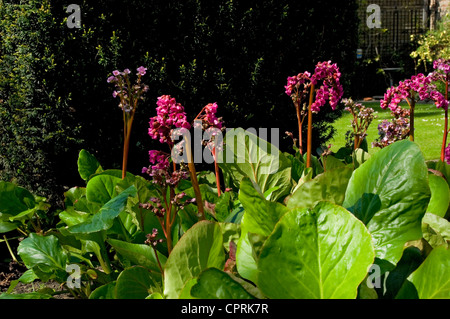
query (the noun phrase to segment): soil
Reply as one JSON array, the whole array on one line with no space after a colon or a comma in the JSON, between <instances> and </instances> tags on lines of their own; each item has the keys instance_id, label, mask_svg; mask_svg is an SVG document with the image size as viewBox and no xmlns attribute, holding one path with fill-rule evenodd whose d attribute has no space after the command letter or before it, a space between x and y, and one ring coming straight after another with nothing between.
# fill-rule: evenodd
<instances>
[{"instance_id":1,"label":"soil","mask_svg":"<svg viewBox=\"0 0 450 319\"><path fill-rule=\"evenodd\" d=\"M6 292L10 286L11 282L18 279L27 269L16 262L12 261L13 262L0 262L0 294ZM45 283L37 280L32 283L28 284L20 283L19 282L12 292L15 294L30 293L44 288L48 288L52 289L56 292L61 292L65 290L59 283L52 281ZM74 297L69 293L61 293L59 294L55 294L52 298L59 299L73 299Z\"/></svg>"}]
</instances>

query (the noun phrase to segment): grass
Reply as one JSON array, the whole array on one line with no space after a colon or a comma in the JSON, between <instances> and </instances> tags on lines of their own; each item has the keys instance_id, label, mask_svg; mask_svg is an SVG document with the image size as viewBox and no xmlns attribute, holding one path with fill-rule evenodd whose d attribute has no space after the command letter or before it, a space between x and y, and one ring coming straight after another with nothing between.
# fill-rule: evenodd
<instances>
[{"instance_id":1,"label":"grass","mask_svg":"<svg viewBox=\"0 0 450 319\"><path fill-rule=\"evenodd\" d=\"M416 103L415 120L415 141L419 146L426 160L436 160L440 158L444 127L444 110L438 109L434 104ZM378 124L385 119L391 120L390 110L381 110L379 102L364 102L364 106L373 108L377 113L378 118L373 121L368 131L367 141L369 145L369 154L373 154L379 150L379 148L372 148L371 143L378 138ZM353 117L345 110L343 116L334 123L337 133L328 143L333 145L331 150L335 152L341 147L345 146L345 134L348 130L352 130L351 123ZM407 104L402 104L403 107L407 108Z\"/></svg>"}]
</instances>

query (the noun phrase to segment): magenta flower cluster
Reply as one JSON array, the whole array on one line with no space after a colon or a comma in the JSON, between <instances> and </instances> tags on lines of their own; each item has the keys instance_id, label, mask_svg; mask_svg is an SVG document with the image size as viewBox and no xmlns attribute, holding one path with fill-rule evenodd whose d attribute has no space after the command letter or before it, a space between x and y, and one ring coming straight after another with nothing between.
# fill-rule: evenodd
<instances>
[{"instance_id":1,"label":"magenta flower cluster","mask_svg":"<svg viewBox=\"0 0 450 319\"><path fill-rule=\"evenodd\" d=\"M223 123L223 121L221 117L217 117L217 113L218 107L217 103L208 103L197 116L194 122L194 125L198 125L200 122L197 121L201 121L201 129L205 130L211 127L216 127L214 128L222 129L224 128Z\"/></svg>"},{"instance_id":2,"label":"magenta flower cluster","mask_svg":"<svg viewBox=\"0 0 450 319\"><path fill-rule=\"evenodd\" d=\"M163 144L167 144L171 150L174 146L174 143L171 137L173 128L182 128L189 129L192 128L186 118L186 114L182 105L176 101L176 99L168 95L163 95L157 98L157 115L151 118L149 123L150 125L148 132L151 138L157 140ZM148 168L144 167L141 173L147 173L153 178L153 182L163 186L169 185L176 186L181 179L186 179L188 176L188 172L181 170L170 172L170 164L169 159L170 155L164 152L155 150L149 150L149 160L151 164ZM182 152L181 148L178 152Z\"/></svg>"},{"instance_id":3,"label":"magenta flower cluster","mask_svg":"<svg viewBox=\"0 0 450 319\"><path fill-rule=\"evenodd\" d=\"M341 74L337 65L338 64L332 64L331 61L320 62L316 65L314 74L312 75L308 72L300 73L296 76L287 77L287 84L285 87L285 93L293 98L294 102L298 97L302 98L307 92L312 83L315 87L320 81L323 81L321 86L316 91L316 95L315 100L311 106L311 110L315 113L319 112L321 107L325 105L328 100L332 109L335 110L339 102L343 95L343 88L340 82ZM301 86L303 86L303 90L299 90Z\"/></svg>"},{"instance_id":4,"label":"magenta flower cluster","mask_svg":"<svg viewBox=\"0 0 450 319\"><path fill-rule=\"evenodd\" d=\"M304 92L305 90L307 94L307 89L310 85L311 78L311 74L308 72L304 72L306 73L300 73L296 76L292 76L287 78L287 84L285 87L285 93L290 96L293 94L294 88L297 93L299 90L300 86L304 85Z\"/></svg>"},{"instance_id":5,"label":"magenta flower cluster","mask_svg":"<svg viewBox=\"0 0 450 319\"><path fill-rule=\"evenodd\" d=\"M326 62L319 62L316 67L314 75L311 77L311 81L315 86L319 81L323 80L322 86L317 90L315 102L311 106L312 112L319 112L321 107L328 101L329 101L331 107L334 111L344 93L343 88L340 82L341 74L337 65L338 64L331 64L331 60Z\"/></svg>"},{"instance_id":6,"label":"magenta flower cluster","mask_svg":"<svg viewBox=\"0 0 450 319\"><path fill-rule=\"evenodd\" d=\"M395 111L399 105L400 102L404 100L410 101L418 96L419 100L433 100L436 106L439 108L448 109L448 102L440 92L436 90L436 86L432 84L432 79L429 75L428 77L422 74L418 74L418 75L404 81L400 81L398 86L389 88L380 102L380 107L384 109L388 107L392 110L390 111Z\"/></svg>"},{"instance_id":7,"label":"magenta flower cluster","mask_svg":"<svg viewBox=\"0 0 450 319\"><path fill-rule=\"evenodd\" d=\"M445 150L445 159L446 163L450 165L450 143Z\"/></svg>"},{"instance_id":8,"label":"magenta flower cluster","mask_svg":"<svg viewBox=\"0 0 450 319\"><path fill-rule=\"evenodd\" d=\"M158 139L162 143L167 143L171 147L173 146L173 142L170 137L171 133L173 127L190 129L190 125L186 118L186 114L184 111L184 107L179 103L177 103L175 99L168 95L164 95L157 98L157 109L156 107L157 114L155 117L151 118L149 123L150 125L148 133L152 139Z\"/></svg>"}]
</instances>

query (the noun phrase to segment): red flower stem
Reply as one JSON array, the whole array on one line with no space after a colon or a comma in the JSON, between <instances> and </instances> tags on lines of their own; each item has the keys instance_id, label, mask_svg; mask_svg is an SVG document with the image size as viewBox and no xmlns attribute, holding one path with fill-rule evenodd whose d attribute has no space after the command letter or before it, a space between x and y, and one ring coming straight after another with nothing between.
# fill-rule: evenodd
<instances>
[{"instance_id":1,"label":"red flower stem","mask_svg":"<svg viewBox=\"0 0 450 319\"><path fill-rule=\"evenodd\" d=\"M125 179L126 175L127 166L128 160L129 147L131 135L131 130L133 121L134 113L130 118L125 120L124 131L124 145L123 154L122 175L122 179Z\"/></svg>"},{"instance_id":2,"label":"red flower stem","mask_svg":"<svg viewBox=\"0 0 450 319\"><path fill-rule=\"evenodd\" d=\"M300 112L300 106L298 102L295 105L296 109L298 122L299 136L299 151L302 156L303 156L303 150L302 133L302 125L303 123Z\"/></svg>"},{"instance_id":3,"label":"red flower stem","mask_svg":"<svg viewBox=\"0 0 450 319\"><path fill-rule=\"evenodd\" d=\"M414 130L415 130L414 126L415 106L415 102L414 97L411 101L410 106L410 140L413 141L414 141Z\"/></svg>"},{"instance_id":4,"label":"red flower stem","mask_svg":"<svg viewBox=\"0 0 450 319\"><path fill-rule=\"evenodd\" d=\"M441 152L441 161L444 162L445 160L445 152L447 141L448 136L449 132L448 125L448 107L445 111L445 118L444 131L443 142ZM448 80L445 82L446 84L445 94L445 98L448 102L448 86L449 82Z\"/></svg>"},{"instance_id":5,"label":"red flower stem","mask_svg":"<svg viewBox=\"0 0 450 319\"><path fill-rule=\"evenodd\" d=\"M219 172L219 167L217 161L216 155L216 151L215 146L212 150L212 152L214 159L215 170L216 182L218 194L219 198L221 195L220 179Z\"/></svg>"},{"instance_id":6,"label":"red flower stem","mask_svg":"<svg viewBox=\"0 0 450 319\"><path fill-rule=\"evenodd\" d=\"M190 141L188 137L186 135L185 137L185 148L188 162L188 166L191 180L195 194L198 211L200 218L200 220L206 220L203 207L203 203L199 186L197 178L197 176L190 145Z\"/></svg>"},{"instance_id":7,"label":"red flower stem","mask_svg":"<svg viewBox=\"0 0 450 319\"><path fill-rule=\"evenodd\" d=\"M308 108L308 117L307 146L307 157L306 168L312 167L311 166L311 162L312 142L312 112L311 108L314 98L314 84L311 84L310 96Z\"/></svg>"}]
</instances>

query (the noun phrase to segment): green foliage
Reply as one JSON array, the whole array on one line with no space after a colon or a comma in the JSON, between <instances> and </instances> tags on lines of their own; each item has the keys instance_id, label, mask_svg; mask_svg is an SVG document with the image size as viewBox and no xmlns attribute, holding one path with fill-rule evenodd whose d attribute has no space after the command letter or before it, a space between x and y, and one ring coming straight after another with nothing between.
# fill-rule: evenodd
<instances>
[{"instance_id":1,"label":"green foliage","mask_svg":"<svg viewBox=\"0 0 450 319\"><path fill-rule=\"evenodd\" d=\"M419 36L416 40L419 46L416 50L411 53L411 57L417 60L419 64L422 63L426 66L427 64L432 62L440 58L449 59L450 57L450 35L449 31L450 21L450 16L448 13L442 20L438 21L436 29L428 31L426 34Z\"/></svg>"},{"instance_id":2,"label":"green foliage","mask_svg":"<svg viewBox=\"0 0 450 319\"><path fill-rule=\"evenodd\" d=\"M435 202L432 197L437 188L449 189L440 179L429 178L426 164L416 144L409 141L399 141L383 149L364 162L352 153L353 167L333 156L333 161L317 160L315 170L290 170L292 179L302 175L298 184L288 183L288 195L283 203L271 197L275 189L286 186L283 181L261 194L261 186L247 176L240 177L239 195L229 190L219 197L210 185L209 175L203 171L200 175L202 193L212 208L208 220L200 220L193 206L186 206L173 225L173 250L169 253L166 246L158 240L165 235L153 229L156 216L147 210L141 211L139 203L147 203L151 197L163 195L155 193L152 183L129 173L122 180L120 170L106 170L90 174L86 187L74 187L65 193L65 210L59 214L61 220L53 232L39 235L34 233L20 243L18 251L20 259L29 269L19 280L15 281L1 299L52 298L52 291L44 290L30 294L14 294L14 287L19 282L56 280L78 297L96 299L123 299L202 298L206 299L309 298L448 298L448 251L450 227L447 219L427 211L427 207L445 207L440 201ZM32 207L32 196L25 190L5 183L5 198L17 202L18 210ZM66 266L76 264L80 270L80 288L70 288L67 284ZM447 164L439 162L432 165L435 173L448 174ZM92 172L101 166L94 157L88 157ZM191 188L191 182L185 181L176 189L177 193ZM236 171L245 171L248 162L234 163ZM249 156L255 157L260 149L252 146ZM301 161L298 154L288 159ZM235 212L242 212L243 216L237 220ZM323 163L332 168L324 171ZM82 159L79 167L87 167ZM336 189L338 196L327 189ZM214 205L223 205L215 211Z\"/></svg>"},{"instance_id":3,"label":"green foliage","mask_svg":"<svg viewBox=\"0 0 450 319\"><path fill-rule=\"evenodd\" d=\"M39 1L31 0L15 4L5 1L0 7L0 166L0 179L9 181L14 179L19 184L49 198L52 202L61 190L61 181L56 177L64 172L64 162L68 160L69 149L75 147L80 141L78 134L80 124L74 123L70 106L71 96L70 92L62 90L61 77L61 65L65 63L60 53L61 41L55 41L55 35L62 30L62 21L55 20L51 10L50 1Z\"/></svg>"}]
</instances>

